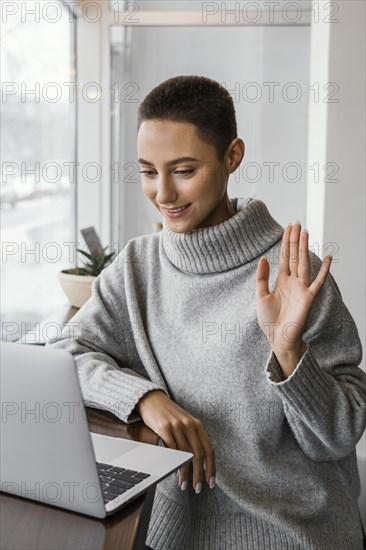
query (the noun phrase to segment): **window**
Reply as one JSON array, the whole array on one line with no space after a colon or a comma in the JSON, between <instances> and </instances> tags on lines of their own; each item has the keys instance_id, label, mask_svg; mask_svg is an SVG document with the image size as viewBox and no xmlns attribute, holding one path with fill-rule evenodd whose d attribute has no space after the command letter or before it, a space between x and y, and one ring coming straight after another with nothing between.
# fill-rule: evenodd
<instances>
[{"instance_id":1,"label":"window","mask_svg":"<svg viewBox=\"0 0 366 550\"><path fill-rule=\"evenodd\" d=\"M61 1L49 3L45 11L41 2L29 1L20 3L18 13L8 15L2 29L2 66L3 96L1 106L1 168L2 172L1 207L2 284L1 289L1 333L3 341L15 341L67 300L57 280L58 271L75 264L76 216L76 157L75 153L76 135L76 98L72 84L76 79L75 56L75 20L73 14Z\"/></svg>"}]
</instances>

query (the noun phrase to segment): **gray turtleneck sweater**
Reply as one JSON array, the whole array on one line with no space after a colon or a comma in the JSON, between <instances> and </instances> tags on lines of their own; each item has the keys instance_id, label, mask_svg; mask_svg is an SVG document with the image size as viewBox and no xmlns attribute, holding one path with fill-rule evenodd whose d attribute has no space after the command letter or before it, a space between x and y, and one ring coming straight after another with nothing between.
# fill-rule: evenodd
<instances>
[{"instance_id":1,"label":"gray turtleneck sweater","mask_svg":"<svg viewBox=\"0 0 366 550\"><path fill-rule=\"evenodd\" d=\"M210 438L216 453L216 487L211 490L204 481L201 493L196 495L192 486L192 463L187 490L181 491L175 473L158 484L146 543L156 550L362 550L362 534L357 505L360 488L355 447L365 428L366 392L366 375L358 366L361 359L361 345L355 324L343 301L333 277L329 274L309 313L303 338L307 343L307 350L291 375L286 381L256 318L255 277L259 259L264 253L271 264L270 289L276 279L283 228L273 219L262 201L254 199L230 199L237 214L218 225L181 234L171 231L164 219L162 232L131 239L115 260L93 283L92 296L64 328L61 336L47 345L68 350L74 355L85 404L107 410L128 423L141 419L133 409L141 397L153 389L162 389L175 402L201 421ZM320 268L321 260L311 252L311 281Z\"/></svg>"}]
</instances>

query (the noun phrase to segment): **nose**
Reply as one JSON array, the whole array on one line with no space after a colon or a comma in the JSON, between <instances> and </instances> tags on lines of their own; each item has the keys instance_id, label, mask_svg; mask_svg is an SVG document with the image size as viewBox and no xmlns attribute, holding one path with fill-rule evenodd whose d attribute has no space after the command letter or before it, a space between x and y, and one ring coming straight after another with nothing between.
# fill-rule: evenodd
<instances>
[{"instance_id":1,"label":"nose","mask_svg":"<svg viewBox=\"0 0 366 550\"><path fill-rule=\"evenodd\" d=\"M168 204L172 202L176 202L178 194L175 187L174 183L168 175L160 174L158 179L156 200L158 204L163 205Z\"/></svg>"}]
</instances>

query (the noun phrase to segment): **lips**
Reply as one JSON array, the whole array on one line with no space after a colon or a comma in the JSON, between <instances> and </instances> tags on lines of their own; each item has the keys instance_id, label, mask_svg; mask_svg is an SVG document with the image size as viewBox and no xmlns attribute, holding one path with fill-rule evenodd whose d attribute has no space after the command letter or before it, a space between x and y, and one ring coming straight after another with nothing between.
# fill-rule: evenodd
<instances>
[{"instance_id":1,"label":"lips","mask_svg":"<svg viewBox=\"0 0 366 550\"><path fill-rule=\"evenodd\" d=\"M189 203L189 204L179 207L173 209L169 209L163 208L163 210L167 216L174 218L181 217L185 215L189 210L192 203Z\"/></svg>"},{"instance_id":2,"label":"lips","mask_svg":"<svg viewBox=\"0 0 366 550\"><path fill-rule=\"evenodd\" d=\"M174 213L179 212L183 210L189 206L191 204L188 204L181 207L179 207L172 209L163 209L171 213Z\"/></svg>"}]
</instances>

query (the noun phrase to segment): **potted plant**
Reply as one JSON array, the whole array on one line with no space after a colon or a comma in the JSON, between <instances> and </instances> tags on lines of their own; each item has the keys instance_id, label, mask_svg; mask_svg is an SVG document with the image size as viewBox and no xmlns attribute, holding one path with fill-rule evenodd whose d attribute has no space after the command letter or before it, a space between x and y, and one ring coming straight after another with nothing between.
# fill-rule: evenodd
<instances>
[{"instance_id":1,"label":"potted plant","mask_svg":"<svg viewBox=\"0 0 366 550\"><path fill-rule=\"evenodd\" d=\"M101 272L106 267L112 262L115 255L114 251L110 253L106 253L108 246L102 249L97 247L94 253L89 253L77 248L77 251L82 254L82 260L84 267L71 268L63 270L57 275L63 290L70 302L74 307L79 308L90 298L92 283Z\"/></svg>"}]
</instances>

